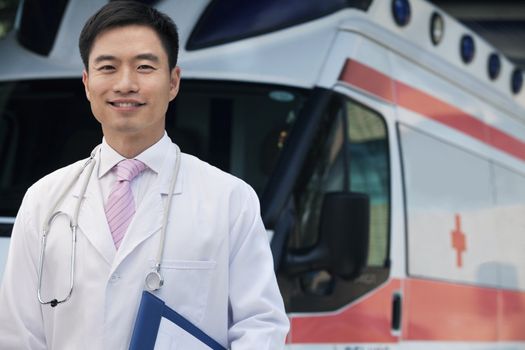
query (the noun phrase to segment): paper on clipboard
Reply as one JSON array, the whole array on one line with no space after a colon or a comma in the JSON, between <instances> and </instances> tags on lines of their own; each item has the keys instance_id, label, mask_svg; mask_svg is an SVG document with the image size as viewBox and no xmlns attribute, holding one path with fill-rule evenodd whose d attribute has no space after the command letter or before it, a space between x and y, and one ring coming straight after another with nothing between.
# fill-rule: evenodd
<instances>
[{"instance_id":1,"label":"paper on clipboard","mask_svg":"<svg viewBox=\"0 0 525 350\"><path fill-rule=\"evenodd\" d=\"M210 347L202 342L168 319L164 317L162 317L159 327L157 337L155 344L154 350L180 349L203 350L210 350Z\"/></svg>"}]
</instances>

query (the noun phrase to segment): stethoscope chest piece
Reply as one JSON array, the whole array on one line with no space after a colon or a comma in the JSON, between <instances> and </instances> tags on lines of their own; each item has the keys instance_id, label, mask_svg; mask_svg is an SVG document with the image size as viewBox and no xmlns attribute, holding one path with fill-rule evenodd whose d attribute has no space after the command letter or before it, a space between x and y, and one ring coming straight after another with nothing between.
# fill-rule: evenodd
<instances>
[{"instance_id":1,"label":"stethoscope chest piece","mask_svg":"<svg viewBox=\"0 0 525 350\"><path fill-rule=\"evenodd\" d=\"M145 283L146 289L150 291L154 291L159 289L162 287L163 283L163 279L159 272L158 268L153 269L155 270L150 271L147 275L145 279Z\"/></svg>"}]
</instances>

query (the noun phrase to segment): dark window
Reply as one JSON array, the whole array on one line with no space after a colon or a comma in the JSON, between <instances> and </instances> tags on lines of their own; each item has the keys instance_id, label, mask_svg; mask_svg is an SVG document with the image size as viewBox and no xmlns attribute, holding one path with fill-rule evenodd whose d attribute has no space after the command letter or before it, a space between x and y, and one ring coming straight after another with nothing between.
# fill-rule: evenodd
<instances>
[{"instance_id":1,"label":"dark window","mask_svg":"<svg viewBox=\"0 0 525 350\"><path fill-rule=\"evenodd\" d=\"M17 9L21 0L2 0L0 3L0 39L7 35L7 33L13 29L16 16Z\"/></svg>"},{"instance_id":2,"label":"dark window","mask_svg":"<svg viewBox=\"0 0 525 350\"><path fill-rule=\"evenodd\" d=\"M15 215L27 188L39 178L65 165L85 157L89 154L93 146L100 142L102 135L98 123L90 114L90 108L85 96L81 80L63 80L4 83L0 85L0 167L0 216L8 217Z\"/></svg>"},{"instance_id":3,"label":"dark window","mask_svg":"<svg viewBox=\"0 0 525 350\"><path fill-rule=\"evenodd\" d=\"M348 7L366 10L370 7L371 0L331 0L315 1L293 0L259 0L255 1L233 0L214 0L209 4L193 30L186 46L186 50L194 50L230 42L263 34L275 31L317 19Z\"/></svg>"},{"instance_id":4,"label":"dark window","mask_svg":"<svg viewBox=\"0 0 525 350\"><path fill-rule=\"evenodd\" d=\"M389 266L389 256L390 183L387 129L383 117L360 104L347 100L332 107L321 125L294 192L294 200L296 211L296 224L289 238L289 248L295 251L311 247L319 241L319 221L323 197L326 192L347 191L366 193L370 199L370 238L367 268L355 281L347 281L331 275L328 271L313 271L293 277L287 276L285 272L279 273L279 280L288 312L304 312L333 310L347 304L379 285L388 278Z\"/></svg>"},{"instance_id":5,"label":"dark window","mask_svg":"<svg viewBox=\"0 0 525 350\"><path fill-rule=\"evenodd\" d=\"M259 192L263 190L288 133L304 100L304 91L276 86L220 82L190 81L182 82L183 89L168 110L166 124L168 134L181 148L183 152L190 153L244 179ZM100 126L91 113L80 78L70 79L8 82L0 84L0 217L11 217L15 216L26 189L41 177L59 168L86 157L102 138Z\"/></svg>"}]
</instances>

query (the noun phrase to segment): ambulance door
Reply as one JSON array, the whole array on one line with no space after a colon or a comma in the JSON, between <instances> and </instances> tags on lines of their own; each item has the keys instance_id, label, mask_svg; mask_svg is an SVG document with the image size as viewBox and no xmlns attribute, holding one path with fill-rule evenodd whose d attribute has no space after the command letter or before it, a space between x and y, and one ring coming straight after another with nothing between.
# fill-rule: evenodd
<instances>
[{"instance_id":1,"label":"ambulance door","mask_svg":"<svg viewBox=\"0 0 525 350\"><path fill-rule=\"evenodd\" d=\"M403 349L442 348L453 349L496 349L498 338L498 257L497 252L498 242L503 236L496 224L497 210L494 206L495 190L493 184L496 174L491 167L493 152L487 139L475 135L490 135L490 120L484 119L481 112L486 106L460 84L448 79L414 62L410 57L392 54L392 69L396 87L399 144L403 162L406 221L407 277L404 283ZM458 81L464 77L457 71Z\"/></svg>"},{"instance_id":2,"label":"ambulance door","mask_svg":"<svg viewBox=\"0 0 525 350\"><path fill-rule=\"evenodd\" d=\"M389 120L391 116L391 106L342 84L337 84L333 97L323 112L323 116L301 168L290 198L290 204L293 222L278 273L279 282L291 321L290 349L395 349L398 339L397 334L393 327L393 300L400 287L399 281L390 279L391 196L391 145ZM327 194L343 191L366 195L369 201L368 249L365 253L366 259L363 270L355 276L349 278L341 277L331 268L317 268L314 263L311 268L299 272L287 263L290 255L306 252L324 241L321 219ZM355 225L351 218L345 233L350 236L355 235L360 217L355 217ZM352 251L353 247L348 247L348 254L360 254ZM349 211L348 216L357 215Z\"/></svg>"}]
</instances>

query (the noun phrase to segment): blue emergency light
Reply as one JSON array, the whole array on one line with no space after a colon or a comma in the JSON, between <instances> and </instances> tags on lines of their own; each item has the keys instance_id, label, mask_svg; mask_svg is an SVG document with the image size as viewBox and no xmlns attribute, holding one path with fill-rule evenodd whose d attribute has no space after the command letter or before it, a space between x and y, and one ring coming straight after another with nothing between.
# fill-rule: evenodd
<instances>
[{"instance_id":1,"label":"blue emergency light","mask_svg":"<svg viewBox=\"0 0 525 350\"><path fill-rule=\"evenodd\" d=\"M517 68L515 68L512 74L511 81L511 89L514 94L518 94L521 91L523 83L523 73L521 69Z\"/></svg>"},{"instance_id":2,"label":"blue emergency light","mask_svg":"<svg viewBox=\"0 0 525 350\"><path fill-rule=\"evenodd\" d=\"M475 45L473 37L470 35L466 34L462 36L460 43L460 51L461 57L464 63L468 64L469 63L473 60L475 52Z\"/></svg>"},{"instance_id":3,"label":"blue emergency light","mask_svg":"<svg viewBox=\"0 0 525 350\"><path fill-rule=\"evenodd\" d=\"M489 56L488 60L487 65L488 74L491 80L495 80L499 75L501 70L501 61L499 55L496 53L491 53Z\"/></svg>"},{"instance_id":4,"label":"blue emergency light","mask_svg":"<svg viewBox=\"0 0 525 350\"><path fill-rule=\"evenodd\" d=\"M395 21L397 25L402 26L400 27L405 26L409 23L411 15L411 11L410 4L408 0L393 0L392 3L392 14Z\"/></svg>"}]
</instances>

